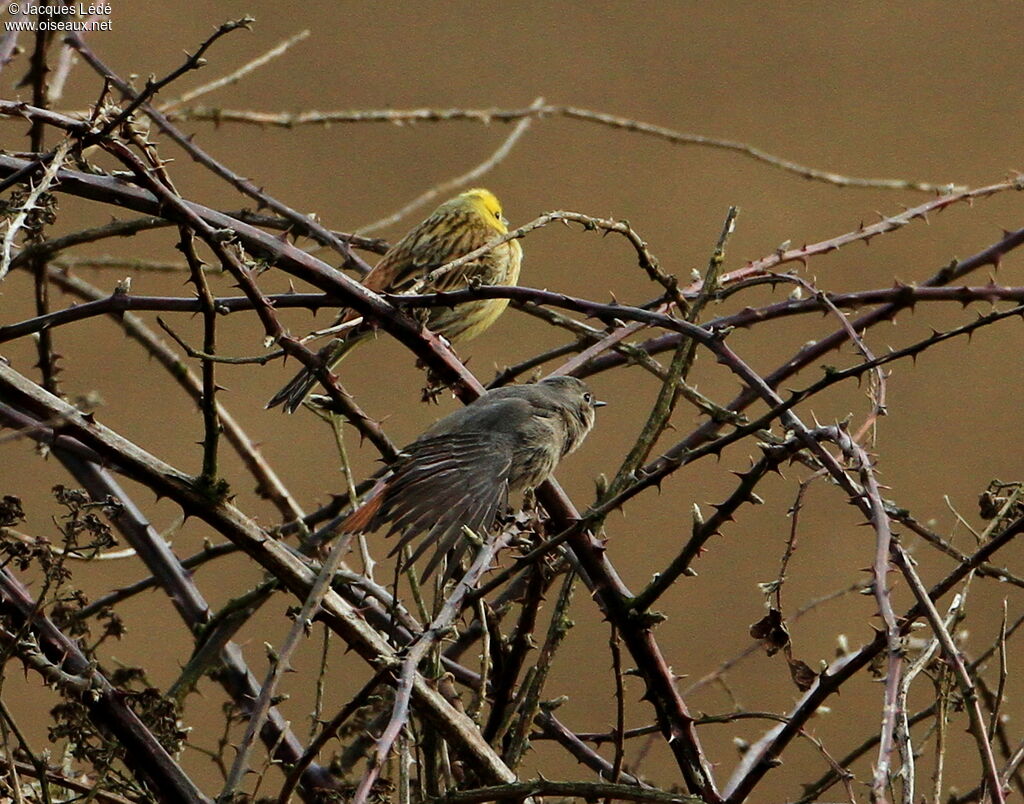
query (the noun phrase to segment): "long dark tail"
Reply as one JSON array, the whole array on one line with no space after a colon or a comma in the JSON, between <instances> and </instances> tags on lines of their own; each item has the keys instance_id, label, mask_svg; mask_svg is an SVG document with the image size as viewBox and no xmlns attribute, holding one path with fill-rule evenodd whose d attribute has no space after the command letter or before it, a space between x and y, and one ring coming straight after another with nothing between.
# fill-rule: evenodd
<instances>
[{"instance_id":1,"label":"long dark tail","mask_svg":"<svg viewBox=\"0 0 1024 804\"><path fill-rule=\"evenodd\" d=\"M282 404L285 412L292 413L301 406L303 402L317 384L317 378L308 368L304 367L282 388L266 403L265 408L270 409ZM368 334L351 335L343 340L335 340L330 342L319 351L319 356L332 368L338 364L352 349L366 338Z\"/></svg>"}]
</instances>

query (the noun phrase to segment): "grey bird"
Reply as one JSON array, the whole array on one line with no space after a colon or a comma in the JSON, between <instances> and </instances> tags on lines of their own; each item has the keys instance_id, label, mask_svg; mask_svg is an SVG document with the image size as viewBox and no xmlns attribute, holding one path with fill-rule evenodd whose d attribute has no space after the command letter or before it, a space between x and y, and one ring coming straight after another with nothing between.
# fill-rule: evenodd
<instances>
[{"instance_id":1,"label":"grey bird","mask_svg":"<svg viewBox=\"0 0 1024 804\"><path fill-rule=\"evenodd\" d=\"M401 538L389 555L393 555L418 537L424 537L409 559L413 563L433 545L437 548L422 574L426 579L445 557L450 557L444 580L451 578L465 549L462 526L485 538L511 492L535 488L551 475L561 458L578 448L593 426L596 408L603 405L579 378L554 375L537 383L505 387L488 391L472 403L440 419L400 453L389 472L370 492L365 500L340 526L341 532L358 533L376 530L389 522L388 536L401 532Z\"/></svg>"}]
</instances>

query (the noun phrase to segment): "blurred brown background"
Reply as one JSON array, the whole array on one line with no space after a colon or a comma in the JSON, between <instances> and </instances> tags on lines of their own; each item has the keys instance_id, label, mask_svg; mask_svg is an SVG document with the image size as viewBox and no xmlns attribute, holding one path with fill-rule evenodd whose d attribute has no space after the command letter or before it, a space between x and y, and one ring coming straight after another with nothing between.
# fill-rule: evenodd
<instances>
[{"instance_id":1,"label":"blurred brown background","mask_svg":"<svg viewBox=\"0 0 1024 804\"><path fill-rule=\"evenodd\" d=\"M396 107L526 107L537 97L750 144L807 165L850 175L985 185L1002 179L1021 163L1020 2L695 3L360 3L115 2L112 32L89 34L90 45L120 74L166 75L222 21L247 13L257 18L253 32L229 35L208 53L209 66L172 87L163 99L229 71L306 27L311 36L240 83L199 100L206 105L271 112ZM479 182L498 193L514 225L556 208L630 220L668 271L683 277L704 268L729 204L742 209L725 267L769 254L782 244L820 241L927 199L921 193L843 189L809 181L731 153L669 143L581 122L550 118L535 122L504 163ZM1024 479L1019 435L1020 325L1011 321L928 353L917 365L896 365L876 447L889 496L968 550L974 539L954 522L951 506L977 525L976 496L992 478ZM356 230L489 156L511 129L458 122L397 127L385 123L280 129L185 123L205 149L289 204L340 230ZM757 583L774 579L790 524L785 515L804 469L761 486L767 505L740 517L658 607L670 616L656 633L684 687L750 644L747 628L765 611ZM100 392L100 420L184 470L199 471L201 421L193 406L109 321L96 319L55 332L66 393ZM813 260L803 273L828 290L864 289L921 280L954 257L970 256L1021 223L1021 197L1006 194L947 212L888 236ZM691 506L722 501L752 450L747 444L682 472L608 521L610 558L635 589L666 563L689 532ZM262 406L295 366L222 367L223 399L307 508L341 490L334 448L324 427L304 413L289 418ZM624 241L554 225L527 238L522 283L602 300L641 301L655 295ZM789 608L858 580L871 559L873 540L835 489L819 482L809 494L784 600ZM558 477L581 507L592 501L594 476L615 471L658 391L648 374L632 369L593 379L600 396L610 402L587 446L563 465ZM456 404L445 397L437 408L417 404L421 377L407 352L383 341L346 362L342 381L400 443ZM577 731L607 730L612 685L606 628L583 593L572 609L577 623L547 694L572 696L560 714ZM145 662L156 685L167 686L188 654L189 640L164 597L151 593L126 606L131 638L109 650L116 661ZM780 658L757 655L729 674L729 693L712 686L687 700L694 711L724 712L734 705L783 712L799 697ZM795 654L815 668L833 655L839 633L856 646L871 636L873 599L852 595L820 609L794 627ZM481 379L565 337L514 311L460 352ZM0 446L0 492L24 497L31 529L53 537L47 488L68 478L20 442ZM834 757L878 729L883 687L864 678L832 703L833 713L812 723ZM730 342L754 367L770 371L808 340L832 331L836 322L810 316L734 334ZM974 313L924 305L868 338L875 353L969 319ZM761 801L790 799L826 765L806 743L796 743L756 797ZM252 205L166 145L178 187L188 198L226 209ZM242 592L261 575L244 560L234 558L198 575L200 587L216 605ZM733 738L756 739L765 723L748 721L701 730L722 780L737 759ZM253 670L264 672L263 643L281 640L285 600L277 598L242 636ZM997 632L1003 590L976 584L969 608L971 633L983 647ZM174 233L163 231L93 249L98 254L177 260ZM851 384L799 412L828 422L870 409L862 391ZM262 331L253 315L222 320L222 350L235 355L260 353ZM94 594L145 574L134 560L81 569L78 581ZM19 273L4 282L0 304L4 323L31 316L29 281ZM222 693L208 684L206 706L190 705L195 741L212 748ZM275 521L227 448L224 467L244 510ZM738 389L728 372L703 357L693 376L704 392L724 402ZM117 212L63 197L58 232L101 222ZM59 107L82 110L97 97L100 81L79 63ZM338 647L331 660L339 701L365 671ZM179 278L137 274L132 292L187 294ZM584 774L561 754L537 748L535 766L549 776ZM305 735L310 687L294 684L285 711ZM191 521L172 537L179 555L192 554L210 534ZM15 85L27 66L23 56L0 76L4 98L30 97ZM664 785L675 779L667 755L654 752L643 769ZM159 528L175 524L178 509L140 494ZM1 146L26 149L25 123L3 121ZM649 723L652 715L632 682L628 727ZM29 343L2 349L18 369L34 377ZM926 580L941 577L951 564L918 549ZM1000 282L1020 285L1021 256L1013 253L1001 267ZM327 315L288 314L294 332L326 325ZM185 760L215 790L212 766L194 751ZM199 345L201 322L179 315L174 326ZM966 781L977 779L974 749L956 752ZM689 409L680 409L668 444L698 421ZM83 276L110 290L121 274L84 270ZM427 212L426 208L381 234L394 239ZM1020 717L1020 690L1011 677L1008 708ZM288 282L271 272L261 280L266 290L284 290ZM295 661L300 673L315 668L313 649ZM369 448L357 456L361 473L374 468ZM1010 548L999 563L1019 564L1021 549ZM845 365L856 358L846 351L826 362ZM758 290L742 303L767 300L771 292ZM1011 619L1022 609L1019 595L1009 601ZM801 387L819 376L815 369L793 384Z\"/></svg>"}]
</instances>

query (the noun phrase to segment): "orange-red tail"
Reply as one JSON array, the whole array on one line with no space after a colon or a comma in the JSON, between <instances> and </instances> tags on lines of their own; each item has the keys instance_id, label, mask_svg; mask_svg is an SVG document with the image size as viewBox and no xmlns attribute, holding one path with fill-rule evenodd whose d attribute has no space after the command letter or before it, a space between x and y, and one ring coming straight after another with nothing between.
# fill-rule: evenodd
<instances>
[{"instance_id":1,"label":"orange-red tail","mask_svg":"<svg viewBox=\"0 0 1024 804\"><path fill-rule=\"evenodd\" d=\"M384 500L384 494L383 490L366 501L343 521L339 527L339 531L343 533L361 533L371 529L373 522Z\"/></svg>"}]
</instances>

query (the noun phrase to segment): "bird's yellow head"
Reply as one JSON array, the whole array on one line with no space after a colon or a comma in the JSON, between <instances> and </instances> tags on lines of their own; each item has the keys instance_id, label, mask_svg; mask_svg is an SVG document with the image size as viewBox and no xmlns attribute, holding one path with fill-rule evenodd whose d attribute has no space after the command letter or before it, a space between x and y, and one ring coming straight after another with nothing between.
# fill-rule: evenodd
<instances>
[{"instance_id":1,"label":"bird's yellow head","mask_svg":"<svg viewBox=\"0 0 1024 804\"><path fill-rule=\"evenodd\" d=\"M495 195L488 190L481 188L473 188L459 195L457 200L464 204L496 230L504 235L508 230L508 221L504 218L501 204Z\"/></svg>"}]
</instances>

